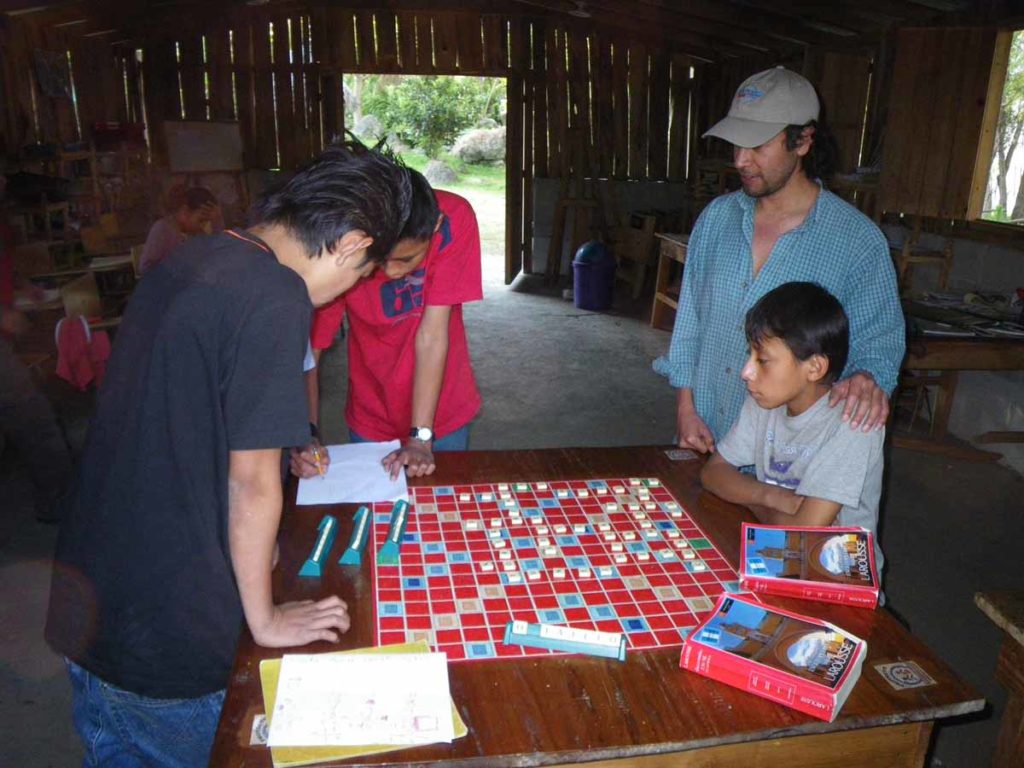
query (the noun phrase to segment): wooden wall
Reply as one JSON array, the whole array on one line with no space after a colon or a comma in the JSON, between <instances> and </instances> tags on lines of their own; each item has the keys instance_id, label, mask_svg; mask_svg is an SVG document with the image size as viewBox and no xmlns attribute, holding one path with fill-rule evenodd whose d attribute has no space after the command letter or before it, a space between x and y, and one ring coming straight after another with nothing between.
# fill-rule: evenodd
<instances>
[{"instance_id":1,"label":"wooden wall","mask_svg":"<svg viewBox=\"0 0 1024 768\"><path fill-rule=\"evenodd\" d=\"M77 26L58 26L64 17L60 12L40 14L31 23L0 16L0 120L0 155L16 155L23 146L34 143L71 143L88 136L94 122L129 120L123 89L124 62L112 49L108 40L101 36L85 37ZM73 102L69 96L52 95L55 91L40 84L35 61L38 56L58 64L68 87L74 86L77 99L77 120Z\"/></svg>"},{"instance_id":2,"label":"wooden wall","mask_svg":"<svg viewBox=\"0 0 1024 768\"><path fill-rule=\"evenodd\" d=\"M72 50L83 134L93 120L148 120L155 160L165 152L157 125L165 119L238 119L248 167L292 169L301 165L344 128L343 73L455 74L506 78L508 102L507 227L509 274L531 267L533 182L544 177L683 181L695 177L697 154L727 153L728 148L699 140L700 133L726 112L736 85L749 74L780 62L798 70L810 63L832 83L833 114L838 110L851 137L860 138L855 116L863 113L865 82L852 89L838 85L850 62L797 55L787 60L768 54L726 58L710 63L667 48L664 38L594 25L571 17L479 12L368 10L298 3L260 7L237 6L223 13L153 25L140 37L113 45L105 38L75 38L70 29L52 28L53 19L33 16L32 35L2 33L4 102L18 107L4 114L2 138L9 152L32 140L65 142L79 138L68 103L40 98L28 65L33 48ZM857 61L857 78L869 77L870 60ZM852 139L845 151L853 157L859 148Z\"/></svg>"},{"instance_id":3,"label":"wooden wall","mask_svg":"<svg viewBox=\"0 0 1024 768\"><path fill-rule=\"evenodd\" d=\"M991 137L987 153L979 150L986 104L993 103L998 110L1002 84L992 96L988 93L997 33L994 28L975 27L971 28L926 28L901 30L898 37L894 72L890 90L881 187L881 204L883 211L949 219L967 219L977 158L991 159Z\"/></svg>"}]
</instances>

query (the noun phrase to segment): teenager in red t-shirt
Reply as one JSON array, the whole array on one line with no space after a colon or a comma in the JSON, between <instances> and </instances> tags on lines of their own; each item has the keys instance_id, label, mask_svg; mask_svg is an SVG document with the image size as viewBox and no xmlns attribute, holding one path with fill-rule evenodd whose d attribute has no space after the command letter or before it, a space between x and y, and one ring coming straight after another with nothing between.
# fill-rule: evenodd
<instances>
[{"instance_id":1,"label":"teenager in red t-shirt","mask_svg":"<svg viewBox=\"0 0 1024 768\"><path fill-rule=\"evenodd\" d=\"M381 270L332 303L316 311L310 336L316 356L333 343L346 313L349 319L348 347L349 387L345 414L351 442L401 440L404 447L384 458L384 465L394 478L403 466L409 476L429 475L435 468L433 452L468 448L469 424L480 408L481 400L472 369L462 316L462 304L482 299L480 244L477 220L468 201L452 193L433 190L422 175L410 169L413 192L412 210L402 236ZM317 454L323 462L327 457L315 437L312 445L292 452L292 472L304 478L318 473ZM312 422L315 429L319 402L317 371L308 373Z\"/></svg>"}]
</instances>

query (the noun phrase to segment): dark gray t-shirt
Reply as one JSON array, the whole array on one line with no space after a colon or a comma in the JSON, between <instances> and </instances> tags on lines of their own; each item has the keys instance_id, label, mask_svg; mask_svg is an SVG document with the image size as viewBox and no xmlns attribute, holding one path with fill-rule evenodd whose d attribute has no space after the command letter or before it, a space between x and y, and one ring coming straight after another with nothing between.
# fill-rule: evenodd
<instances>
[{"instance_id":1,"label":"dark gray t-shirt","mask_svg":"<svg viewBox=\"0 0 1024 768\"><path fill-rule=\"evenodd\" d=\"M770 410L762 408L749 395L744 403L739 418L716 448L724 460L735 466L754 465L758 481L789 488L801 496L825 499L842 505L834 524L838 526L861 526L875 534L875 551L880 579L884 561L877 537L878 509L882 486L884 429L865 433L842 422L842 406L829 407L827 394L798 416L789 416L785 405Z\"/></svg>"},{"instance_id":2,"label":"dark gray t-shirt","mask_svg":"<svg viewBox=\"0 0 1024 768\"><path fill-rule=\"evenodd\" d=\"M308 440L308 415L302 371L312 308L304 282L295 272L281 265L263 242L243 232L190 239L140 281L122 320L58 540L46 636L53 647L112 685L146 696L161 698L195 697L223 688L227 682L243 616L228 547L228 452L299 445Z\"/></svg>"}]
</instances>

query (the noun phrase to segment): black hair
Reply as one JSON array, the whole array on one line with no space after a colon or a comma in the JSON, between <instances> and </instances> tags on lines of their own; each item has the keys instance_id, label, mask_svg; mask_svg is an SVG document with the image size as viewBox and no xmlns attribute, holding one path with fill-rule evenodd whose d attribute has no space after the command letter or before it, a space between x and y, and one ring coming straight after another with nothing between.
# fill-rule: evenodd
<instances>
[{"instance_id":1,"label":"black hair","mask_svg":"<svg viewBox=\"0 0 1024 768\"><path fill-rule=\"evenodd\" d=\"M840 376L847 362L849 347L849 322L841 303L822 286L810 282L790 282L781 285L764 295L747 313L745 327L747 341L754 348L769 338L777 338L785 344L799 361L805 361L814 355L823 355L828 361L828 371L822 383L831 384Z\"/></svg>"},{"instance_id":2,"label":"black hair","mask_svg":"<svg viewBox=\"0 0 1024 768\"><path fill-rule=\"evenodd\" d=\"M823 120L813 120L804 125L788 125L785 129L785 148L791 151L796 149L805 129L812 128L809 138L811 142L810 150L801 159L803 171L810 180L818 179L826 183L831 179L837 169L839 153L838 144L828 124Z\"/></svg>"},{"instance_id":3,"label":"black hair","mask_svg":"<svg viewBox=\"0 0 1024 768\"><path fill-rule=\"evenodd\" d=\"M194 211L206 205L217 205L218 201L214 194L206 188L197 186L190 188L185 191L182 204L190 210Z\"/></svg>"},{"instance_id":4,"label":"black hair","mask_svg":"<svg viewBox=\"0 0 1024 768\"><path fill-rule=\"evenodd\" d=\"M291 178L266 192L256 205L254 211L257 222L282 225L302 242L310 258L319 257L325 251L331 253L337 241L350 231L360 230L374 239L367 251L368 259L382 264L395 244L409 215L411 192L409 176L406 169L383 155L356 142L347 141L330 145Z\"/></svg>"},{"instance_id":5,"label":"black hair","mask_svg":"<svg viewBox=\"0 0 1024 768\"><path fill-rule=\"evenodd\" d=\"M427 240L431 238L436 228L440 212L435 193L427 179L419 172L409 167L408 171L412 192L410 213L399 239Z\"/></svg>"}]
</instances>

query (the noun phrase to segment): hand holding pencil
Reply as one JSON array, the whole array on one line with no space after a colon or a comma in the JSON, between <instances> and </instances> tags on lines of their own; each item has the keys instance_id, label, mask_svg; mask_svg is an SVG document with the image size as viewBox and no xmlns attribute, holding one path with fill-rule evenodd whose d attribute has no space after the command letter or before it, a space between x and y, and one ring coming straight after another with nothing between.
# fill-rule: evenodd
<instances>
[{"instance_id":1,"label":"hand holding pencil","mask_svg":"<svg viewBox=\"0 0 1024 768\"><path fill-rule=\"evenodd\" d=\"M300 478L311 478L317 476L323 477L330 465L330 456L328 451L314 438L308 445L290 449L289 464L291 473Z\"/></svg>"}]
</instances>

